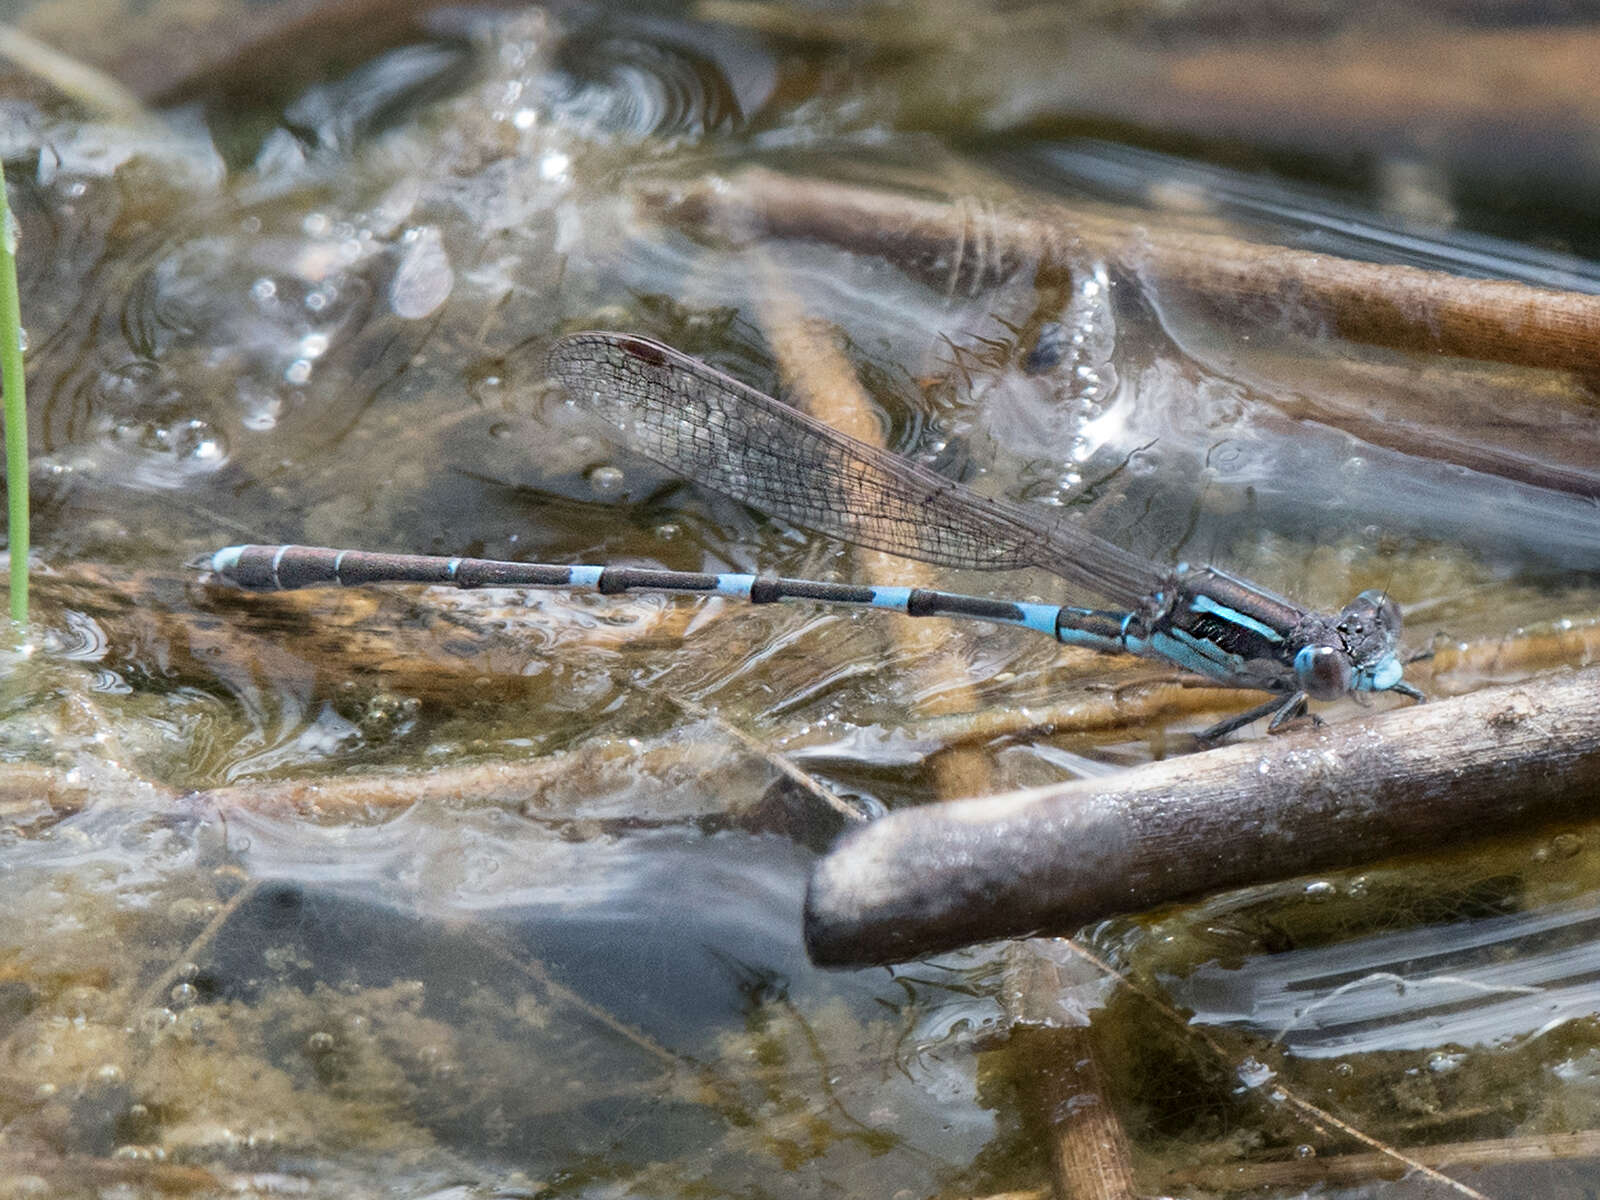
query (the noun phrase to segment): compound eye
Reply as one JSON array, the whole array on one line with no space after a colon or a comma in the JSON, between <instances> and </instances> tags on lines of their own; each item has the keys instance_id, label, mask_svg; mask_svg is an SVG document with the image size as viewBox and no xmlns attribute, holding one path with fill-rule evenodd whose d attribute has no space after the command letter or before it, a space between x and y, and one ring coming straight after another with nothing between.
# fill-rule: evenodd
<instances>
[{"instance_id":1,"label":"compound eye","mask_svg":"<svg viewBox=\"0 0 1600 1200\"><path fill-rule=\"evenodd\" d=\"M1295 657L1294 667L1300 688L1310 697L1321 700L1330 700L1346 695L1353 689L1354 669L1349 655L1340 649L1325 645L1305 646Z\"/></svg>"}]
</instances>

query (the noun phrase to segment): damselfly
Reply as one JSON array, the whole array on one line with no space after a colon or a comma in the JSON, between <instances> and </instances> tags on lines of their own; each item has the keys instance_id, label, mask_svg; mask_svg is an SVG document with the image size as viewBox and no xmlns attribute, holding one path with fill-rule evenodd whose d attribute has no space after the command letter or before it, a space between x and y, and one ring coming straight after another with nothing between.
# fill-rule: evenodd
<instances>
[{"instance_id":1,"label":"damselfly","mask_svg":"<svg viewBox=\"0 0 1600 1200\"><path fill-rule=\"evenodd\" d=\"M1402 680L1400 607L1383 592L1365 591L1337 614L1318 613L1213 566L1165 566L1125 550L1047 510L987 497L904 457L856 440L663 344L623 333L587 332L561 338L550 350L546 366L571 396L616 425L633 448L673 471L781 519L860 545L952 568L995 570L1040 568L1119 604L1112 610L993 599L920 588L844 584L727 573L706 574L614 566L537 564L288 546L230 546L201 562L221 579L250 590L405 582L474 587L501 586L711 594L753 601L806 600L869 606L911 615L966 618L1027 627L1071 645L1162 660L1228 686L1273 693L1271 700L1211 727L1202 738L1219 737L1270 714L1272 731L1306 712L1308 699L1333 700L1349 694L1390 691L1421 701L1422 693Z\"/></svg>"}]
</instances>

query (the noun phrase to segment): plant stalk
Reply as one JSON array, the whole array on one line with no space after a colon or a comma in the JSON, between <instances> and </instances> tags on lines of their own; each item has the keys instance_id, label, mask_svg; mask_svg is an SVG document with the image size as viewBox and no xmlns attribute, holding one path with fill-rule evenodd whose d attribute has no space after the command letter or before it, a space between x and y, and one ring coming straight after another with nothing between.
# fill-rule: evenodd
<instances>
[{"instance_id":1,"label":"plant stalk","mask_svg":"<svg viewBox=\"0 0 1600 1200\"><path fill-rule=\"evenodd\" d=\"M15 622L26 625L28 615L29 483L25 389L21 339L20 301L15 258L19 231L8 204L3 169L0 165L0 394L3 394L9 553L10 615Z\"/></svg>"}]
</instances>

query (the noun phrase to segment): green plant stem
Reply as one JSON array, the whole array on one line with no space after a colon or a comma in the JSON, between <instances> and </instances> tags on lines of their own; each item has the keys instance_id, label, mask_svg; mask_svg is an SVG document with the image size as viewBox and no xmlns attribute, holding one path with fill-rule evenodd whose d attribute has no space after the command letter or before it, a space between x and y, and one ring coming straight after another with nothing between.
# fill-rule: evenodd
<instances>
[{"instance_id":1,"label":"green plant stem","mask_svg":"<svg viewBox=\"0 0 1600 1200\"><path fill-rule=\"evenodd\" d=\"M15 259L18 230L8 204L3 169L0 165L0 389L3 393L8 512L10 604L10 615L15 622L26 624L28 611L29 504L28 491L29 473L24 373L21 346L20 302Z\"/></svg>"}]
</instances>

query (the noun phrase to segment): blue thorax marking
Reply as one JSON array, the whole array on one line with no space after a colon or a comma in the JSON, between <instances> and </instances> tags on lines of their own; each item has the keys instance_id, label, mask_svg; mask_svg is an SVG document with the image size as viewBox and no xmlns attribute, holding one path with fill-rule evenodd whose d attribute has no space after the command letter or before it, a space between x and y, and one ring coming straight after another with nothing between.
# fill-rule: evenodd
<instances>
[{"instance_id":1,"label":"blue thorax marking","mask_svg":"<svg viewBox=\"0 0 1600 1200\"><path fill-rule=\"evenodd\" d=\"M1371 691L1384 691L1394 687L1403 678L1403 666L1397 656L1390 653L1376 663L1357 671L1355 686L1358 690Z\"/></svg>"},{"instance_id":2,"label":"blue thorax marking","mask_svg":"<svg viewBox=\"0 0 1600 1200\"><path fill-rule=\"evenodd\" d=\"M1386 654L1369 666L1359 667L1355 673L1355 681L1352 685L1355 691L1389 691L1405 674L1405 668L1395 654ZM1300 661L1296 657L1296 665ZM1301 654L1307 653L1302 649Z\"/></svg>"},{"instance_id":3,"label":"blue thorax marking","mask_svg":"<svg viewBox=\"0 0 1600 1200\"><path fill-rule=\"evenodd\" d=\"M1285 637L1284 633L1258 619L1219 602L1207 595L1200 594L1192 596L1190 603L1191 610L1200 613L1209 613L1223 620L1243 628L1251 630L1270 642L1282 644Z\"/></svg>"},{"instance_id":4,"label":"blue thorax marking","mask_svg":"<svg viewBox=\"0 0 1600 1200\"><path fill-rule=\"evenodd\" d=\"M1244 663L1240 656L1228 652L1208 640L1197 638L1183 630L1169 627L1152 633L1148 643L1156 653L1180 666L1197 673L1226 680L1242 674Z\"/></svg>"}]
</instances>

